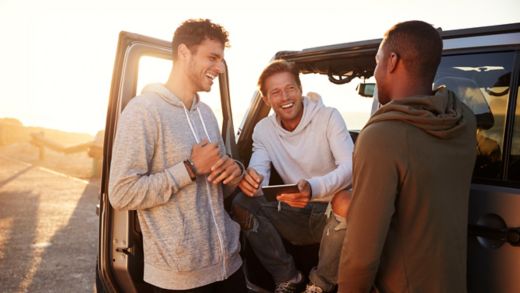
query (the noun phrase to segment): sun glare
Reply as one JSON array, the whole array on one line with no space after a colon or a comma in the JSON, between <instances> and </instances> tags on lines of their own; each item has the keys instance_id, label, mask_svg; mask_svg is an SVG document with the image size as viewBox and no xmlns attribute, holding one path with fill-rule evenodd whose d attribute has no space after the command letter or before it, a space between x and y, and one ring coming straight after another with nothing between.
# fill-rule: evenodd
<instances>
[{"instance_id":1,"label":"sun glare","mask_svg":"<svg viewBox=\"0 0 520 293\"><path fill-rule=\"evenodd\" d=\"M207 2L186 3L173 5L166 1L153 1L145 6L136 2L89 2L88 9L81 9L67 3L27 1L0 1L0 31L10 45L0 47L0 79L3 83L0 105L0 117L12 117L21 120L25 125L46 127L94 134L104 127L118 33L123 30L170 41L174 29L185 19L197 17L208 18L224 26L230 33L231 47L226 50L234 123L237 128L256 88L256 81L261 71L276 52L283 50L301 50L306 48L381 37L385 30L394 23L412 18L425 20L444 29L450 29L519 22L515 1L508 1L496 7L497 11L492 15L486 12L488 2L449 1L445 0L431 5L432 10L407 4L407 9L397 9L395 13L388 14L389 4L379 1L367 0L363 7L371 7L370 16L358 12L347 2L334 4L329 7L314 8L305 3L299 3L300 9L295 13L293 4L270 1L259 3L229 6ZM138 93L148 82L166 82L170 67L170 61L144 57L141 64L143 74L139 78ZM349 99L341 100L350 111L359 112L369 103L367 99ZM220 111L220 103L214 96L202 99L212 106L216 116ZM323 88L304 83L304 89L328 96ZM211 94L218 93L218 84L214 84ZM463 9L467 12L462 18L458 12ZM278 10L269 9L273 5L277 5ZM267 15L274 21L265 21Z\"/></svg>"}]
</instances>

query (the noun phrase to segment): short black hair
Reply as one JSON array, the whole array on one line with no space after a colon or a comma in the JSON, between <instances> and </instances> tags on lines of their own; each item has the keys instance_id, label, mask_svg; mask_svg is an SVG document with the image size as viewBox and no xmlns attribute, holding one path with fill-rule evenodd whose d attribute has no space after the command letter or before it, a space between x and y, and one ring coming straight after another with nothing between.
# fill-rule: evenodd
<instances>
[{"instance_id":1,"label":"short black hair","mask_svg":"<svg viewBox=\"0 0 520 293\"><path fill-rule=\"evenodd\" d=\"M442 53L443 46L442 39L438 31L431 25L425 22L414 20L399 23L395 25L386 32L384 36L384 49L386 53L395 52L404 63L406 67L411 73L415 74L420 78L427 78L433 80L440 62Z\"/></svg>"},{"instance_id":2,"label":"short black hair","mask_svg":"<svg viewBox=\"0 0 520 293\"><path fill-rule=\"evenodd\" d=\"M263 97L267 97L267 94L265 86L265 81L271 76L278 73L287 72L293 75L296 82L298 86L301 90L301 81L299 77L300 72L298 66L294 62L290 62L283 60L275 60L268 65L262 72L258 80L258 87Z\"/></svg>"},{"instance_id":3,"label":"short black hair","mask_svg":"<svg viewBox=\"0 0 520 293\"><path fill-rule=\"evenodd\" d=\"M190 19L183 22L175 31L172 41L172 48L173 60L177 59L178 47L181 44L185 44L193 53L196 49L196 46L201 44L204 40L208 39L218 41L228 48L229 46L228 32L220 25L213 23L208 19Z\"/></svg>"}]
</instances>

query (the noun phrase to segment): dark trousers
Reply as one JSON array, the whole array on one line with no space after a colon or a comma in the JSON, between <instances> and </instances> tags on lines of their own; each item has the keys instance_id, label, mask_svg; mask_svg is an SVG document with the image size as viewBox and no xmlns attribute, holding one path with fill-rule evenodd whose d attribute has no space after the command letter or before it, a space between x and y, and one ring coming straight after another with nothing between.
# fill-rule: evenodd
<instances>
[{"instance_id":1,"label":"dark trousers","mask_svg":"<svg viewBox=\"0 0 520 293\"><path fill-rule=\"evenodd\" d=\"M248 293L247 289L244 275L241 266L238 270L225 280L212 283L204 286L191 289L183 290L171 290L155 287L154 290L155 293L169 293L167 292L176 293L231 293L229 292L238 293Z\"/></svg>"}]
</instances>

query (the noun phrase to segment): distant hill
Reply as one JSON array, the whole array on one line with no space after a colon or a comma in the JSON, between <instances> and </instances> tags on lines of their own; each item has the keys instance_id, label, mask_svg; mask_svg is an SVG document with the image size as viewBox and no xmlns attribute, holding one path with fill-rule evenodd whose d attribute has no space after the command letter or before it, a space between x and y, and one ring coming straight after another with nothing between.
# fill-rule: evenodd
<instances>
[{"instance_id":1,"label":"distant hill","mask_svg":"<svg viewBox=\"0 0 520 293\"><path fill-rule=\"evenodd\" d=\"M25 126L18 120L14 118L0 118L0 146L16 143L26 142L30 142L32 133L43 133L46 138L58 142L64 146L80 144L94 140L94 136L84 133L67 132L59 130L43 128L41 127Z\"/></svg>"}]
</instances>

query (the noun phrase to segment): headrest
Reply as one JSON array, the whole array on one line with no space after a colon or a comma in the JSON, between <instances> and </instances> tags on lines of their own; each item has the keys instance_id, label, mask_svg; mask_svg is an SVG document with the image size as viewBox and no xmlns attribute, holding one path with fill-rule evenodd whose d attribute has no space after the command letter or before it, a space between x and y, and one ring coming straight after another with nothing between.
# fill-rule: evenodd
<instances>
[{"instance_id":1,"label":"headrest","mask_svg":"<svg viewBox=\"0 0 520 293\"><path fill-rule=\"evenodd\" d=\"M477 120L477 127L481 129L488 129L492 127L494 123L493 115L485 97L481 90L475 81L469 78L454 76L444 76L434 82L434 88L441 86L445 86L450 90L455 93L458 98L471 109L476 116Z\"/></svg>"}]
</instances>

